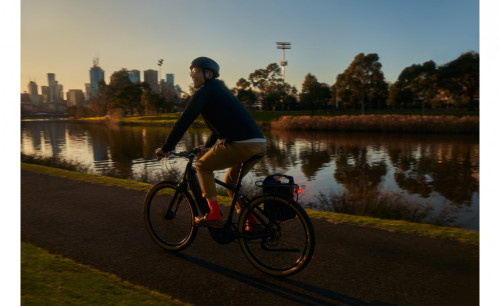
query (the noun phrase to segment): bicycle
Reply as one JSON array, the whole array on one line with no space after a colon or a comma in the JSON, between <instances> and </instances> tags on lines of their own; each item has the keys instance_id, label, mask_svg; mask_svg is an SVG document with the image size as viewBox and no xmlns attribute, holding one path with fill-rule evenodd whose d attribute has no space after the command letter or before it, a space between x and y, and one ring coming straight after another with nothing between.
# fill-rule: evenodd
<instances>
[{"instance_id":1,"label":"bicycle","mask_svg":"<svg viewBox=\"0 0 500 306\"><path fill-rule=\"evenodd\" d=\"M265 193L250 199L240 191L243 172L247 164L260 158L264 155L258 154L242 163L236 186L231 186L215 178L215 183L234 192L234 196L223 228L207 227L213 239L223 245L239 239L240 247L246 257L254 267L263 272L275 276L288 276L296 273L303 269L311 260L315 245L314 229L311 220L303 208L294 200L279 194ZM149 233L155 243L167 251L180 251L190 246L194 240L199 228L194 221L195 216L203 215L209 211L207 201L202 197L201 188L192 162L200 150L196 148L185 152L171 152L169 156L188 159L185 170L179 182L171 181L163 181L156 184L149 190L144 201L144 219ZM247 228L247 218L251 212L259 222L253 228ZM241 199L244 204L239 213L239 217L235 214L237 199ZM293 215L284 216L279 213L281 207L289 211ZM234 216L238 221L233 221Z\"/></svg>"}]
</instances>

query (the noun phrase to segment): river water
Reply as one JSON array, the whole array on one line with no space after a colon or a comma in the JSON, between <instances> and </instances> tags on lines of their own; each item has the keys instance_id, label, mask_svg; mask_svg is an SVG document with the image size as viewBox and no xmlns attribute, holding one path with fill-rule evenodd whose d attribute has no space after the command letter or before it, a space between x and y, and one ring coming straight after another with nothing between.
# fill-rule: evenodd
<instances>
[{"instance_id":1,"label":"river water","mask_svg":"<svg viewBox=\"0 0 500 306\"><path fill-rule=\"evenodd\" d=\"M302 205L311 209L352 213L397 219L402 218L478 230L479 226L479 137L468 135L439 135L329 132L304 132L277 130L265 131L267 143L266 155L244 180L244 187L251 193L257 193L261 190L254 190L254 182L274 173L292 175L303 190L299 200ZM21 121L21 153L35 157L52 158L71 164L78 164L86 172L154 183L161 180L174 170L182 170L183 161L177 160L161 163L154 158L154 149L161 145L171 129L162 127L111 127L71 123L64 121L36 120ZM208 129L193 130L188 131L177 147L178 151L188 149L202 144L208 136ZM222 179L225 171L220 171L215 175Z\"/></svg>"}]
</instances>

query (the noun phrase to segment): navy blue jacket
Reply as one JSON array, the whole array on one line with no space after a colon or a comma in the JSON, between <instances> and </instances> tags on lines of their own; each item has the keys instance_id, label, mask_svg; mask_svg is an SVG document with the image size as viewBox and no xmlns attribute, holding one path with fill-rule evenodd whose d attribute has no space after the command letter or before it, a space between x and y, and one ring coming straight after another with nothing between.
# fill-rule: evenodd
<instances>
[{"instance_id":1,"label":"navy blue jacket","mask_svg":"<svg viewBox=\"0 0 500 306\"><path fill-rule=\"evenodd\" d=\"M182 115L178 120L171 131L162 147L163 152L169 152L173 150L184 134L197 117L201 114L206 125L213 133L204 145L210 147L219 139L225 139L226 142L246 140L256 138L264 138L262 132L253 118L245 107L221 81L214 79L210 79L205 81L204 85L198 89L191 99Z\"/></svg>"}]
</instances>

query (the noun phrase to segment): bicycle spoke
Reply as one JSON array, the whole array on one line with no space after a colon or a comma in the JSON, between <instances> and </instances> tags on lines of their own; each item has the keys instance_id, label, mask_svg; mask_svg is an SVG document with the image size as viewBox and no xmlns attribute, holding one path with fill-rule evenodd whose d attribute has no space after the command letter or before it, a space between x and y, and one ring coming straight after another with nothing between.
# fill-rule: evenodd
<instances>
[{"instance_id":1,"label":"bicycle spoke","mask_svg":"<svg viewBox=\"0 0 500 306\"><path fill-rule=\"evenodd\" d=\"M269 274L276 275L289 275L295 273L304 267L308 262L312 256L314 245L312 224L302 208L286 199L280 198L272 198L264 196L251 201L251 209L246 209L240 218L239 228L244 232L240 240L240 246L247 257L258 269ZM287 218L282 215L276 214L265 206L269 203L270 199L277 199L279 205L285 205L288 209L292 209L295 213ZM247 217L251 210L259 222L259 225L263 227L262 234L260 232L255 234L251 231L247 232L244 221ZM258 234L266 236L264 238L256 239Z\"/></svg>"},{"instance_id":2,"label":"bicycle spoke","mask_svg":"<svg viewBox=\"0 0 500 306\"><path fill-rule=\"evenodd\" d=\"M144 206L145 220L150 234L155 242L162 247L168 250L179 250L188 246L192 241L196 235L197 229L194 225L194 209L188 194L178 190L176 185L172 183L159 183L153 187L146 197Z\"/></svg>"},{"instance_id":3,"label":"bicycle spoke","mask_svg":"<svg viewBox=\"0 0 500 306\"><path fill-rule=\"evenodd\" d=\"M297 253L300 252L300 249L296 248L292 249L271 249L266 246L264 242L262 242L261 245L262 249L263 249L270 252L293 252Z\"/></svg>"}]
</instances>

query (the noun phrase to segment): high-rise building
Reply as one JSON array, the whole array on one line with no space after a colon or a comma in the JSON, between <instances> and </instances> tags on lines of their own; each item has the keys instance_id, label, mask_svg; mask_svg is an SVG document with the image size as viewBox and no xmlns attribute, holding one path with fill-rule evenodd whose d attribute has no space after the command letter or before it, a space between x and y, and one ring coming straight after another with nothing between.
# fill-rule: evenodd
<instances>
[{"instance_id":1,"label":"high-rise building","mask_svg":"<svg viewBox=\"0 0 500 306\"><path fill-rule=\"evenodd\" d=\"M48 103L49 99L48 101L49 97L48 99L49 93L49 86L41 86L41 90L43 98L43 102Z\"/></svg>"},{"instance_id":2,"label":"high-rise building","mask_svg":"<svg viewBox=\"0 0 500 306\"><path fill-rule=\"evenodd\" d=\"M174 74L166 74L166 83L172 85L170 86L174 86Z\"/></svg>"},{"instance_id":3,"label":"high-rise building","mask_svg":"<svg viewBox=\"0 0 500 306\"><path fill-rule=\"evenodd\" d=\"M67 106L84 106L85 99L83 91L80 89L72 89L67 92Z\"/></svg>"},{"instance_id":4,"label":"high-rise building","mask_svg":"<svg viewBox=\"0 0 500 306\"><path fill-rule=\"evenodd\" d=\"M38 86L34 81L30 81L30 82L28 85L28 91L30 96L31 102L33 106L37 107L41 104L42 100L42 95L38 94Z\"/></svg>"},{"instance_id":5,"label":"high-rise building","mask_svg":"<svg viewBox=\"0 0 500 306\"><path fill-rule=\"evenodd\" d=\"M90 83L85 83L85 100L89 100L90 99L90 95L91 91Z\"/></svg>"},{"instance_id":6,"label":"high-rise building","mask_svg":"<svg viewBox=\"0 0 500 306\"><path fill-rule=\"evenodd\" d=\"M28 91L30 95L38 95L38 86L34 81L30 81L28 85Z\"/></svg>"},{"instance_id":7,"label":"high-rise building","mask_svg":"<svg viewBox=\"0 0 500 306\"><path fill-rule=\"evenodd\" d=\"M59 103L63 102L64 100L64 96L63 85L59 84L57 85L56 94L56 102Z\"/></svg>"},{"instance_id":8,"label":"high-rise building","mask_svg":"<svg viewBox=\"0 0 500 306\"><path fill-rule=\"evenodd\" d=\"M150 69L145 71L144 72L144 82L149 84L152 90L154 90L158 88L158 71Z\"/></svg>"},{"instance_id":9,"label":"high-rise building","mask_svg":"<svg viewBox=\"0 0 500 306\"><path fill-rule=\"evenodd\" d=\"M128 72L129 76L129 80L133 83L139 83L140 81L140 71L138 70L131 70L129 71Z\"/></svg>"},{"instance_id":10,"label":"high-rise building","mask_svg":"<svg viewBox=\"0 0 500 306\"><path fill-rule=\"evenodd\" d=\"M98 83L100 80L104 80L104 72L99 66L99 62L98 58L94 58L93 65L90 70L90 98L95 97L99 95L99 88Z\"/></svg>"},{"instance_id":11,"label":"high-rise building","mask_svg":"<svg viewBox=\"0 0 500 306\"><path fill-rule=\"evenodd\" d=\"M53 103L58 102L57 96L58 90L58 85L56 80L55 79L55 74L53 73L49 73L47 74L48 78L48 90L49 88L48 94L48 98L47 102L49 103Z\"/></svg>"}]
</instances>

